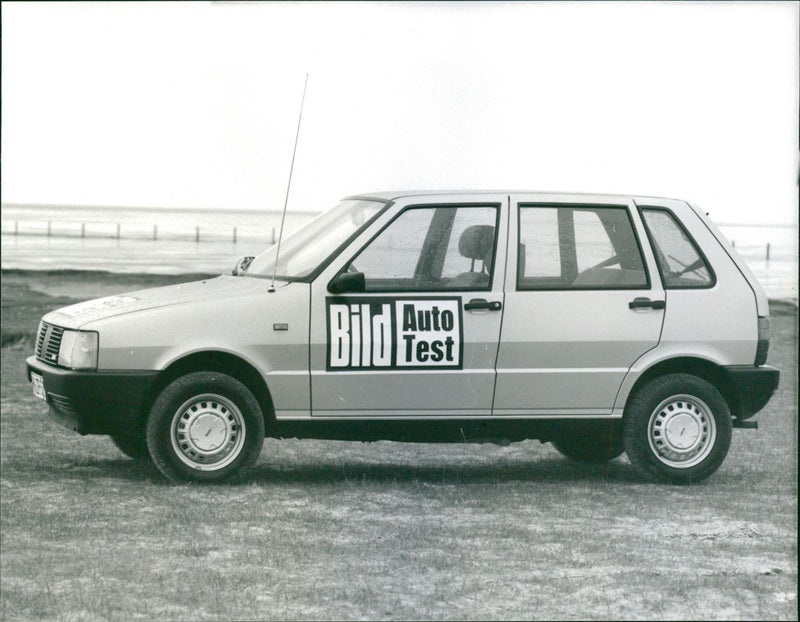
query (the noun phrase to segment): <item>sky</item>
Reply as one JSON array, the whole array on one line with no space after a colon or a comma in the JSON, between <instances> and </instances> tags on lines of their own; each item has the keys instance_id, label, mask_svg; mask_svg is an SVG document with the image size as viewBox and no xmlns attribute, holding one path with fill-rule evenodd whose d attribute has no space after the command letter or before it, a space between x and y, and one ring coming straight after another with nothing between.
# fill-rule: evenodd
<instances>
[{"instance_id":1,"label":"sky","mask_svg":"<svg viewBox=\"0 0 800 622\"><path fill-rule=\"evenodd\" d=\"M564 3L560 2L302 3L277 2L115 3L2 3L2 202L13 203L281 210L284 202L305 75L309 75L288 209L320 212L347 195L377 190L473 188L638 194L694 200L719 223L798 223L799 3Z\"/></svg>"}]
</instances>

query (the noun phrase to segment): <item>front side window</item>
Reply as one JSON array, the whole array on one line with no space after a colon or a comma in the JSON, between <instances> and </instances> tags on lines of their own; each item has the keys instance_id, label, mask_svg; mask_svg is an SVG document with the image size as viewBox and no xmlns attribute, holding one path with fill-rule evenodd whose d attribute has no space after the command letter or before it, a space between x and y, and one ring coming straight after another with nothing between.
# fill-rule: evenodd
<instances>
[{"instance_id":1,"label":"front side window","mask_svg":"<svg viewBox=\"0 0 800 622\"><path fill-rule=\"evenodd\" d=\"M550 289L628 289L645 288L649 285L638 243L626 208L620 207L522 205L519 215L518 290Z\"/></svg>"},{"instance_id":2,"label":"front side window","mask_svg":"<svg viewBox=\"0 0 800 622\"><path fill-rule=\"evenodd\" d=\"M490 290L496 240L496 227L498 210L496 206L426 206L406 209L370 242L347 266L346 270L365 274L365 292L428 291Z\"/></svg>"},{"instance_id":3,"label":"front side window","mask_svg":"<svg viewBox=\"0 0 800 622\"><path fill-rule=\"evenodd\" d=\"M644 221L652 241L657 261L665 288L698 288L711 287L714 283L714 277L707 263L700 253L696 244L670 212L663 210L643 207L642 212Z\"/></svg>"},{"instance_id":4,"label":"front side window","mask_svg":"<svg viewBox=\"0 0 800 622\"><path fill-rule=\"evenodd\" d=\"M337 248L364 228L386 206L383 202L364 200L345 200L335 207L316 218L305 227L283 240L276 270L276 263L277 244L255 258L247 269L245 276L270 277L275 269L278 279L293 280L303 280L310 276Z\"/></svg>"}]
</instances>

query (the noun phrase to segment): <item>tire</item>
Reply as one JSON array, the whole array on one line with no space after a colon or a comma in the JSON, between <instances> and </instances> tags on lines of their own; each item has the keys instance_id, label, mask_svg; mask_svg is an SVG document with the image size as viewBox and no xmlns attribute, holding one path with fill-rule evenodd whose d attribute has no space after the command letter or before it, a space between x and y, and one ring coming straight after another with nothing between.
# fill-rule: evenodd
<instances>
[{"instance_id":1,"label":"tire","mask_svg":"<svg viewBox=\"0 0 800 622\"><path fill-rule=\"evenodd\" d=\"M115 446L125 455L135 460L150 460L150 455L148 451L147 444L145 436L142 431L139 435L122 433L110 435L110 437Z\"/></svg>"},{"instance_id":2,"label":"tire","mask_svg":"<svg viewBox=\"0 0 800 622\"><path fill-rule=\"evenodd\" d=\"M621 436L616 426L579 426L581 427L568 428L551 441L556 450L566 457L576 462L588 464L600 464L608 462L620 456L624 450Z\"/></svg>"},{"instance_id":3,"label":"tire","mask_svg":"<svg viewBox=\"0 0 800 622\"><path fill-rule=\"evenodd\" d=\"M648 480L678 483L689 483L701 481L715 472L725 459L730 446L732 431L730 411L726 401L715 387L701 378L686 374L669 374L649 382L635 393L626 406L623 423L623 445L629 460L638 473Z\"/></svg>"},{"instance_id":4,"label":"tire","mask_svg":"<svg viewBox=\"0 0 800 622\"><path fill-rule=\"evenodd\" d=\"M239 381L222 373L210 372L196 372L176 379L159 394L149 413L146 430L147 447L156 467L169 479L176 482L217 482L232 478L255 463L260 453L264 437L264 420L259 404L251 392Z\"/></svg>"}]
</instances>

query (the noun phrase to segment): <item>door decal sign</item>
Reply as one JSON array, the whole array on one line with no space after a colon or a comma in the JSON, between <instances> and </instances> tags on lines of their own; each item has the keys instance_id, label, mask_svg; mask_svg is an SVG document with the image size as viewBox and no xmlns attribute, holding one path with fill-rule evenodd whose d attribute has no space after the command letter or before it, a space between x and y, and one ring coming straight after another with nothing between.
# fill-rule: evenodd
<instances>
[{"instance_id":1,"label":"door decal sign","mask_svg":"<svg viewBox=\"0 0 800 622\"><path fill-rule=\"evenodd\" d=\"M424 368L447 369L462 369L463 339L461 304L461 297L419 298L372 297L326 297L327 331L327 371L419 369Z\"/></svg>"}]
</instances>

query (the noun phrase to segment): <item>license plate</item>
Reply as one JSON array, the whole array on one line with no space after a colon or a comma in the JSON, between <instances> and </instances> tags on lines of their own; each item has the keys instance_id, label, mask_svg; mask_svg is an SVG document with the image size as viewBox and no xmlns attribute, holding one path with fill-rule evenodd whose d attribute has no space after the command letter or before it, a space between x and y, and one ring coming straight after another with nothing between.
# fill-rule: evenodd
<instances>
[{"instance_id":1,"label":"license plate","mask_svg":"<svg viewBox=\"0 0 800 622\"><path fill-rule=\"evenodd\" d=\"M41 375L31 372L31 377L33 388L33 392L35 396L43 400L46 400L46 396L44 387L43 378Z\"/></svg>"}]
</instances>

